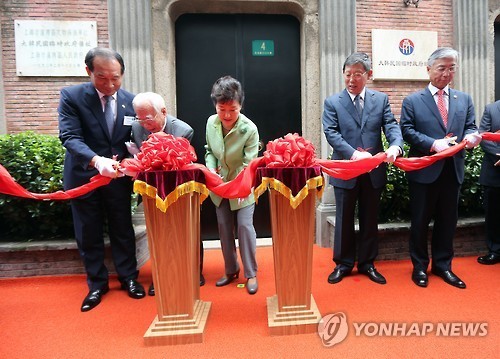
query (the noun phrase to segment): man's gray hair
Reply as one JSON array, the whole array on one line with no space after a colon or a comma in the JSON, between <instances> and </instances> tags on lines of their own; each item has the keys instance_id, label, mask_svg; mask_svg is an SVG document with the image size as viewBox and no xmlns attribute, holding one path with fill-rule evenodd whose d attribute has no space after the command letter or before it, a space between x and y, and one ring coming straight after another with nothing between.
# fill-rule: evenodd
<instances>
[{"instance_id":1,"label":"man's gray hair","mask_svg":"<svg viewBox=\"0 0 500 359\"><path fill-rule=\"evenodd\" d=\"M364 66L365 71L367 71L371 70L372 63L370 58L367 53L361 52L355 52L348 56L344 63L343 68L343 73L345 70L346 66L351 66L356 64L360 64Z\"/></svg>"},{"instance_id":2,"label":"man's gray hair","mask_svg":"<svg viewBox=\"0 0 500 359\"><path fill-rule=\"evenodd\" d=\"M442 47L437 49L430 55L427 66L432 67L432 66L436 60L446 58L452 58L456 61L458 61L459 54L458 51L452 48L446 47Z\"/></svg>"},{"instance_id":3,"label":"man's gray hair","mask_svg":"<svg viewBox=\"0 0 500 359\"><path fill-rule=\"evenodd\" d=\"M156 113L160 113L163 108L166 108L165 102L162 96L156 93L152 92L142 92L144 93L140 93L135 96L132 102L133 107L135 108L144 104L149 104L153 106L156 112Z\"/></svg>"}]
</instances>

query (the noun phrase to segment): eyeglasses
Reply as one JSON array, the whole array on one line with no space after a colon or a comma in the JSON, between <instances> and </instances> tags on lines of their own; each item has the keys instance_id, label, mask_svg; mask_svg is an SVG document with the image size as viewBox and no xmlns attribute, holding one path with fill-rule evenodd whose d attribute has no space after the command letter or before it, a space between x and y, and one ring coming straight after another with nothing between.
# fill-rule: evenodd
<instances>
[{"instance_id":1,"label":"eyeglasses","mask_svg":"<svg viewBox=\"0 0 500 359\"><path fill-rule=\"evenodd\" d=\"M135 115L134 121L135 121L141 124L150 123L154 122L159 113L158 113L154 116L146 116L145 118L141 119L140 119L136 116Z\"/></svg>"},{"instance_id":2,"label":"eyeglasses","mask_svg":"<svg viewBox=\"0 0 500 359\"><path fill-rule=\"evenodd\" d=\"M362 72L357 72L352 74L350 73L344 73L344 77L348 80L352 78L352 79L357 80L361 79L367 72L366 70L365 72L361 73Z\"/></svg>"},{"instance_id":3,"label":"eyeglasses","mask_svg":"<svg viewBox=\"0 0 500 359\"><path fill-rule=\"evenodd\" d=\"M457 66L455 65L454 65L450 67L446 67L440 66L435 68L434 70L439 73L442 74L446 72L447 70L450 74L454 74L457 70Z\"/></svg>"}]
</instances>

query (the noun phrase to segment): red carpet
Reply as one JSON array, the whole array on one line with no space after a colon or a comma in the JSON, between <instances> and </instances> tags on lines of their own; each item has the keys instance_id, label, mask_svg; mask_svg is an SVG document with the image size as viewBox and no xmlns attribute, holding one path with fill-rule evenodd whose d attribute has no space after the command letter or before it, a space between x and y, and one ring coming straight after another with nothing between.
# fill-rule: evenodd
<instances>
[{"instance_id":1,"label":"red carpet","mask_svg":"<svg viewBox=\"0 0 500 359\"><path fill-rule=\"evenodd\" d=\"M84 276L42 277L0 280L0 358L285 358L492 358L500 358L500 265L490 266L478 265L475 257L455 258L453 270L467 283L467 289L462 290L451 287L435 276L429 275L429 288L418 288L410 280L411 266L410 261L378 262L377 269L387 277L388 284L384 286L370 282L366 276L356 275L345 278L340 284L330 285L326 280L333 267L332 250L315 247L312 292L322 315L340 312L346 313L350 332L344 341L330 348L324 347L317 333L288 336L270 336L267 327L266 298L275 294L274 275L271 246L257 248L259 291L255 296L249 296L244 288L237 288L235 283L218 289L214 284L223 271L221 250L205 250L205 272L207 283L201 290L201 300L213 302L202 343L174 346L146 347L143 342L143 336L155 316L156 308L153 296L138 300L129 299L114 277L110 284L111 289L98 307L87 313L80 313L81 302L87 291ZM370 322L368 334L380 323L414 324L431 323L436 327L440 323L487 323L487 334L483 336L436 336L436 330L424 336L400 336L356 335L354 323ZM147 287L150 281L151 266L147 265L141 269L140 281Z\"/></svg>"}]
</instances>

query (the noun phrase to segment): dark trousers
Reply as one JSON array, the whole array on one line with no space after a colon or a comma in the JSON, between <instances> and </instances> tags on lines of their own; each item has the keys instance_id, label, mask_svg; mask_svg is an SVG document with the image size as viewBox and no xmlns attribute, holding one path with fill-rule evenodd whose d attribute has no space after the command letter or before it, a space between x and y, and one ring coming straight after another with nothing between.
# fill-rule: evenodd
<instances>
[{"instance_id":1,"label":"dark trousers","mask_svg":"<svg viewBox=\"0 0 500 359\"><path fill-rule=\"evenodd\" d=\"M500 255L500 187L496 187L484 186L484 202L485 216L486 236L487 246L489 253Z\"/></svg>"},{"instance_id":2,"label":"dark trousers","mask_svg":"<svg viewBox=\"0 0 500 359\"><path fill-rule=\"evenodd\" d=\"M453 239L458 218L458 200L460 185L457 181L452 158L448 159L438 179L434 183L426 184L409 181L411 216L411 226L409 248L414 270L426 271L430 262L429 258L427 238L430 221L434 217L434 225L431 240L432 268L440 271L451 270L451 262L454 254L453 249Z\"/></svg>"},{"instance_id":3,"label":"dark trousers","mask_svg":"<svg viewBox=\"0 0 500 359\"><path fill-rule=\"evenodd\" d=\"M369 175L366 174L358 177L355 187L351 189L345 189L337 187L334 188L336 203L336 219L334 239L334 251L333 259L338 266L348 269L353 269L356 258L356 249L357 247L358 266L358 270L367 270L373 263L378 253L378 215L380 199L382 188L373 188ZM359 240L357 240L355 233L355 217L356 205L358 205L359 225Z\"/></svg>"},{"instance_id":4,"label":"dark trousers","mask_svg":"<svg viewBox=\"0 0 500 359\"><path fill-rule=\"evenodd\" d=\"M131 213L131 198L132 182L128 177L112 180L109 185L99 188L88 195L72 200L71 205L73 216L76 241L86 270L89 289L93 290L103 288L108 282L108 270L104 264L105 252L104 240L103 236L106 219L111 247L112 258L120 281L136 279L138 275L136 253L135 235L132 224Z\"/></svg>"}]
</instances>

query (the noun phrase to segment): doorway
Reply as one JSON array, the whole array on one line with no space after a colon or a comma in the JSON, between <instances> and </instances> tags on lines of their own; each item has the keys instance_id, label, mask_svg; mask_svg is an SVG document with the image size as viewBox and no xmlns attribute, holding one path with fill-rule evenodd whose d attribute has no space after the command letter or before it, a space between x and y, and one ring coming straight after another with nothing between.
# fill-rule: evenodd
<instances>
[{"instance_id":1,"label":"doorway","mask_svg":"<svg viewBox=\"0 0 500 359\"><path fill-rule=\"evenodd\" d=\"M270 141L290 133L301 133L301 82L300 59L300 23L295 17L287 15L219 14L184 14L179 17L175 24L176 42L176 82L177 116L191 125L195 131L192 144L196 151L199 163L204 163L205 128L207 118L215 112L210 96L212 84L221 76L230 75L241 81L245 94L245 100L241 111L257 125L264 148L258 155L261 156L266 144ZM259 198L254 217L254 222L258 237L271 237L271 231L268 196L264 195ZM201 231L202 239L218 239L217 221L213 204L208 198L202 205L201 214Z\"/></svg>"},{"instance_id":2,"label":"doorway","mask_svg":"<svg viewBox=\"0 0 500 359\"><path fill-rule=\"evenodd\" d=\"M500 17L497 17L497 18L494 23L494 35L495 67L495 101L498 101L500 98L500 46Z\"/></svg>"}]
</instances>

